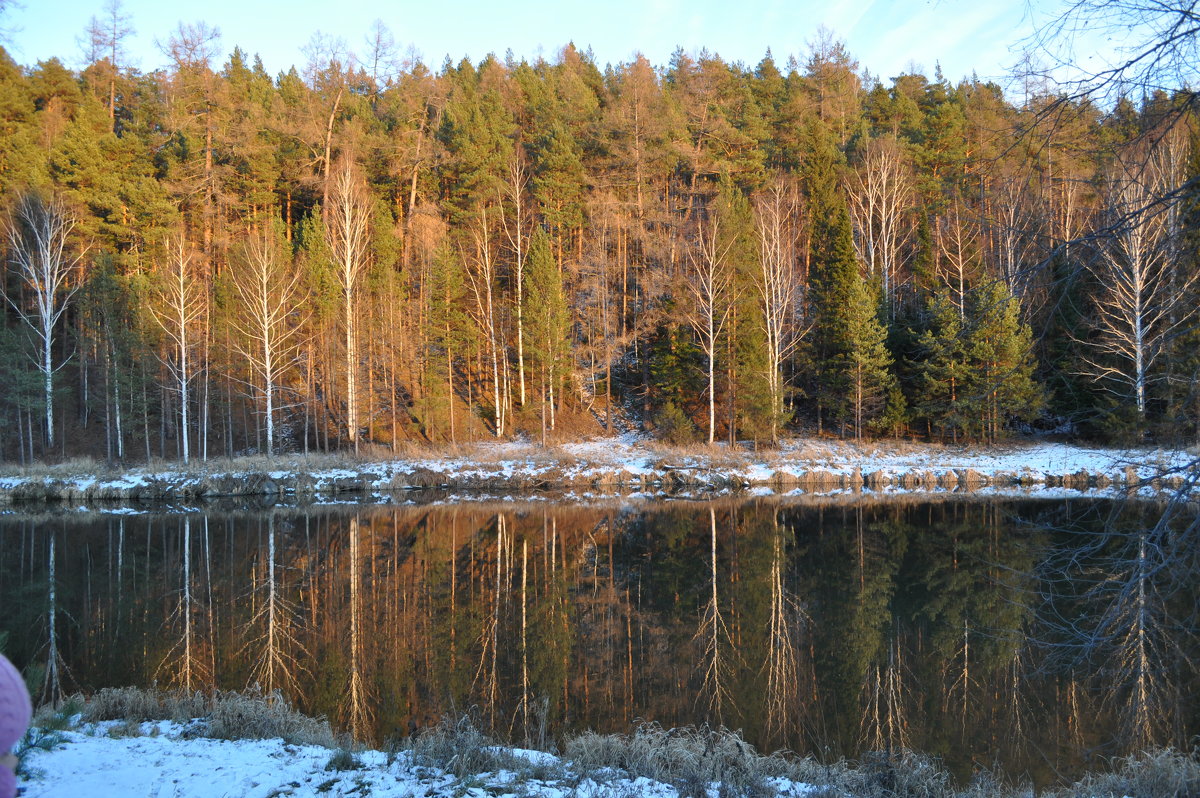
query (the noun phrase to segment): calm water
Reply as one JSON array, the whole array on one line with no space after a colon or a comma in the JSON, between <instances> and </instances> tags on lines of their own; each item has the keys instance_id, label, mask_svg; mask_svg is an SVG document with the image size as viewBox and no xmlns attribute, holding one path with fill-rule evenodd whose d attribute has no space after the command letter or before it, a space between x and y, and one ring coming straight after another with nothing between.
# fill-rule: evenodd
<instances>
[{"instance_id":1,"label":"calm water","mask_svg":"<svg viewBox=\"0 0 1200 798\"><path fill-rule=\"evenodd\" d=\"M1195 670L1196 542L1185 522L1158 524L1163 508L1076 501L839 498L799 500L619 501L584 506L534 501L385 506L353 505L118 514L0 515L0 634L17 664L46 669L48 691L123 685L281 689L304 709L375 740L408 733L446 713L470 709L504 738L542 742L573 729L626 730L638 718L673 725L708 722L741 729L761 749L785 748L829 757L904 746L938 754L962 777L979 765L1046 780L1076 771L1091 759L1152 743L1184 745L1199 729Z\"/></svg>"}]
</instances>

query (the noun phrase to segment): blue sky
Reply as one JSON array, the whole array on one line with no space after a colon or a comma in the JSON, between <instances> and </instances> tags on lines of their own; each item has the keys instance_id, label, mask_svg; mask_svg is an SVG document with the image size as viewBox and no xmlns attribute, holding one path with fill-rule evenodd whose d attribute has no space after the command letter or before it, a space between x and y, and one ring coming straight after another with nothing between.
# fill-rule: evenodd
<instances>
[{"instance_id":1,"label":"blue sky","mask_svg":"<svg viewBox=\"0 0 1200 798\"><path fill-rule=\"evenodd\" d=\"M1017 60L1035 23L1048 17L1058 0L958 0L831 0L744 0L612 0L586 3L569 0L504 3L472 0L365 2L359 0L215 0L188 6L189 12L165 0L124 0L123 5L137 32L128 45L135 65L146 72L166 64L155 42L166 40L179 21L203 20L220 29L225 54L237 44L250 53L259 53L271 74L304 62L303 48L317 31L343 39L350 50L365 50L364 39L374 20L381 19L403 49L413 48L435 70L447 55L456 61L466 55L475 61L492 51L502 57L509 48L518 57L552 57L568 40L592 49L600 65L625 61L641 51L656 65L666 64L677 45L695 53L703 46L729 60L755 65L769 47L780 66L793 54L802 61L820 25L842 40L861 66L886 79L917 65L931 76L936 62L952 81L977 73L982 79L1000 79ZM81 64L79 39L91 16L102 14L103 0L19 0L23 7L10 10L2 26L9 30L6 46L19 63L30 64L56 55L73 68Z\"/></svg>"}]
</instances>

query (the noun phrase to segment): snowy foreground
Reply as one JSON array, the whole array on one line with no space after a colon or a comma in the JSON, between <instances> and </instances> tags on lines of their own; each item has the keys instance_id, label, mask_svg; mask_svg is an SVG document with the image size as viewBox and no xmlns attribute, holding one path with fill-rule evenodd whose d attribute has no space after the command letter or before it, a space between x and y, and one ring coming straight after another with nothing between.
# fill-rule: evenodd
<instances>
[{"instance_id":1,"label":"snowy foreground","mask_svg":"<svg viewBox=\"0 0 1200 798\"><path fill-rule=\"evenodd\" d=\"M0 504L28 501L104 502L189 500L232 495L262 495L320 501L349 495L396 501L408 490L433 488L490 491L567 490L579 497L686 490L727 491L751 490L757 493L824 492L865 489L879 492L969 490L1017 491L1056 489L1080 493L1131 489L1151 493L1189 488L1196 475L1200 454L1184 450L1098 448L1052 442L1023 442L989 448L883 441L859 444L844 441L793 439L774 449L756 452L723 444L674 449L629 435L546 447L528 443L491 442L376 461L352 461L334 456L252 458L230 461L218 458L183 469L176 466L134 469L106 474L80 473L57 467L42 473L18 473L0 477Z\"/></svg>"},{"instance_id":2,"label":"snowy foreground","mask_svg":"<svg viewBox=\"0 0 1200 798\"><path fill-rule=\"evenodd\" d=\"M126 722L112 721L84 725L77 731L61 732L64 743L50 752L33 752L29 763L36 775L23 785L26 798L124 798L128 796L173 796L180 798L307 796L454 796L461 798L517 796L630 798L634 796L673 798L680 793L675 787L643 778L630 779L611 772L582 778L548 753L505 748L515 768L457 778L437 769L415 765L409 751L391 755L373 750L355 754L357 768L338 770L330 766L336 752L323 747L290 745L279 739L228 741L188 737L186 726L164 721L143 723L132 737ZM769 788L780 796L801 796L814 790L813 786L773 778ZM720 792L716 783L708 791L715 796Z\"/></svg>"}]
</instances>

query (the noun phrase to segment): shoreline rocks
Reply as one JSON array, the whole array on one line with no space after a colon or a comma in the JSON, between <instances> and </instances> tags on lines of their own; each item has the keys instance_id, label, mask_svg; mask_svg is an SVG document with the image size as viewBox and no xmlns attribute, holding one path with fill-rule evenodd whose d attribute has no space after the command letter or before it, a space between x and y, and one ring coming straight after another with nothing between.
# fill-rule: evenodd
<instances>
[{"instance_id":1,"label":"shoreline rocks","mask_svg":"<svg viewBox=\"0 0 1200 798\"><path fill-rule=\"evenodd\" d=\"M637 466L626 464L590 464L560 460L469 464L396 461L363 465L358 469L192 473L144 473L136 470L110 479L88 476L73 478L0 478L0 505L16 506L39 503L110 503L203 501L226 497L252 497L316 499L428 490L531 491L575 489L614 494L637 492L669 494L692 491L728 493L764 488L776 492L798 490L811 493L929 491L970 493L987 489L1102 491L1122 493L1148 489L1156 493L1175 493L1188 485L1179 473L1147 480L1132 466L1114 467L1111 473L1081 469L1064 473L1048 473L1031 469L986 471L976 467L881 467L873 469L857 465L835 468L796 461L726 465L709 462L674 462L664 459Z\"/></svg>"}]
</instances>

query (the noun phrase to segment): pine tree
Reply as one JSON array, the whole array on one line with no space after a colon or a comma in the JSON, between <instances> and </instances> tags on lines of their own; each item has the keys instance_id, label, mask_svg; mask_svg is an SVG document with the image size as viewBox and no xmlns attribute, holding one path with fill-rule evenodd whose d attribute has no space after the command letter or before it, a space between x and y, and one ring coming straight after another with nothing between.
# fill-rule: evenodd
<instances>
[{"instance_id":1,"label":"pine tree","mask_svg":"<svg viewBox=\"0 0 1200 798\"><path fill-rule=\"evenodd\" d=\"M0 194L9 198L15 191L40 182L38 173L45 167L45 149L38 144L39 132L35 120L35 105L29 89L28 80L22 68L12 60L8 52L0 47Z\"/></svg>"},{"instance_id":2,"label":"pine tree","mask_svg":"<svg viewBox=\"0 0 1200 798\"><path fill-rule=\"evenodd\" d=\"M579 228L583 224L584 172L580 148L568 129L562 123L554 123L537 143L532 188L542 217L557 243L561 262L562 243L569 231Z\"/></svg>"},{"instance_id":3,"label":"pine tree","mask_svg":"<svg viewBox=\"0 0 1200 798\"><path fill-rule=\"evenodd\" d=\"M451 76L452 91L444 110L439 135L450 156L442 172L450 219L455 225L471 221L480 206L498 198L511 155L513 123L497 88L481 82L490 65L485 62L478 72L465 60Z\"/></svg>"}]
</instances>

